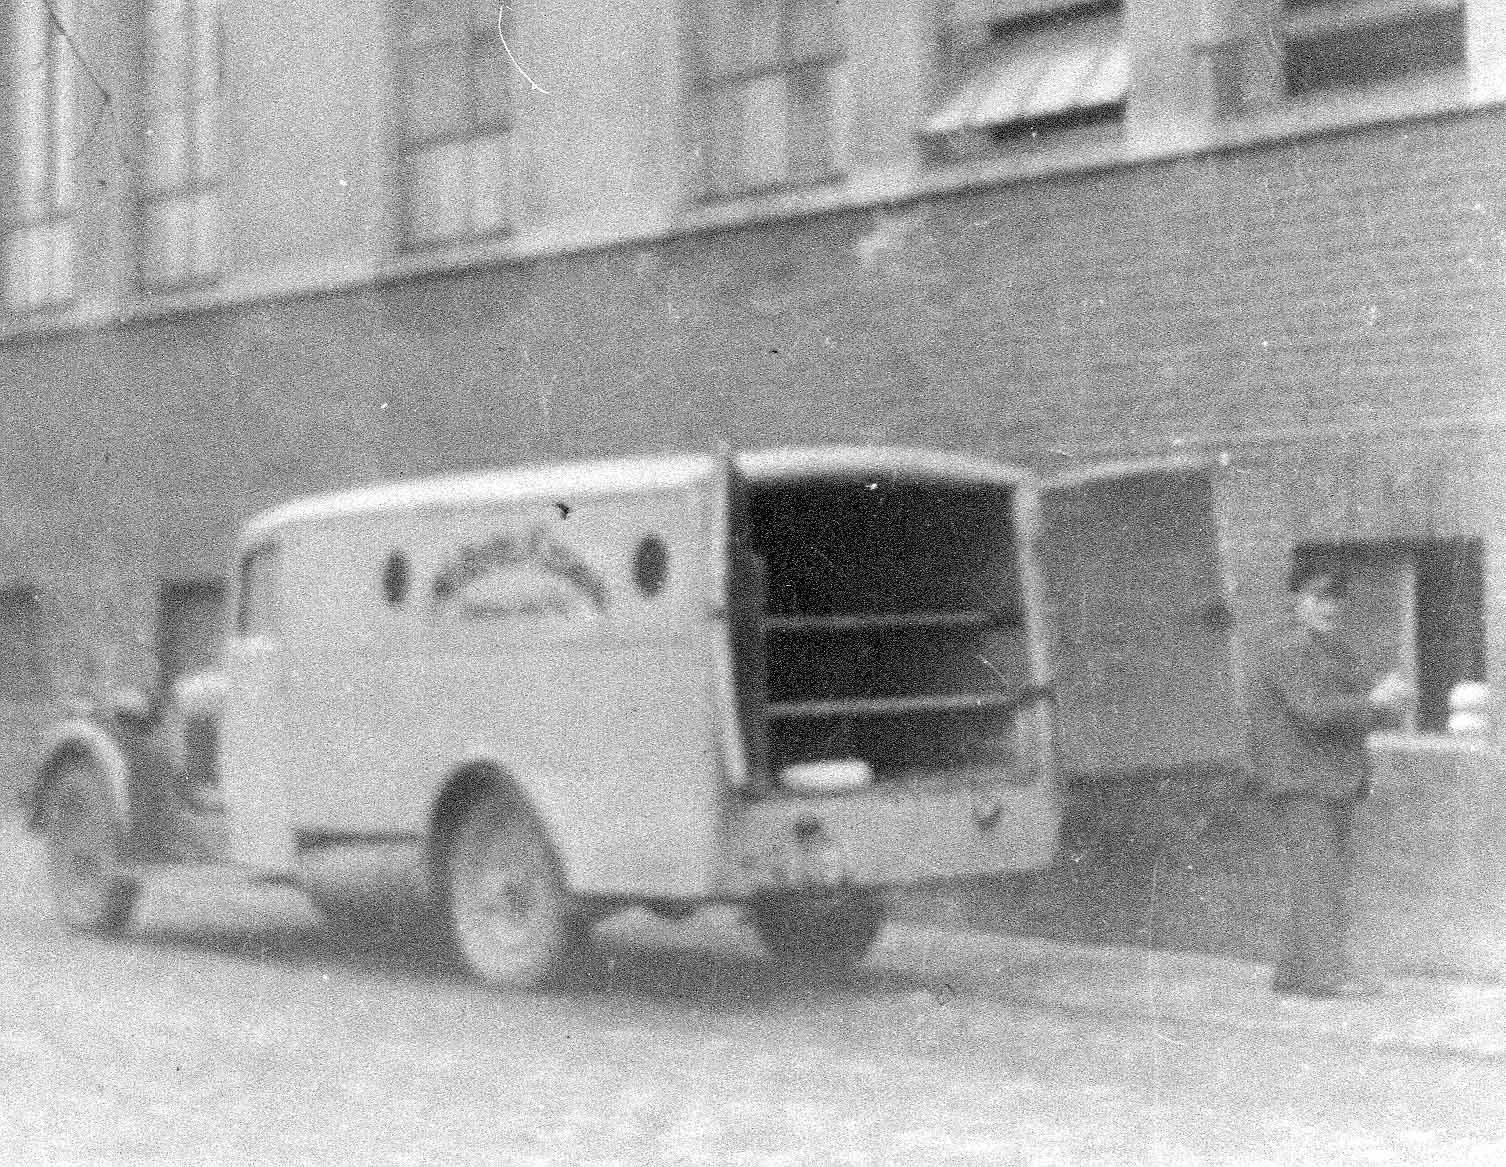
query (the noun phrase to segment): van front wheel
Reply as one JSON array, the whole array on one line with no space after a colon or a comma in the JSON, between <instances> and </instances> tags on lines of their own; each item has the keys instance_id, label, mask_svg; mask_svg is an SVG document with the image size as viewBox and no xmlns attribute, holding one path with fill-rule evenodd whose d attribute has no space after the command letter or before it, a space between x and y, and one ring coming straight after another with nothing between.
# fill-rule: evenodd
<instances>
[{"instance_id":1,"label":"van front wheel","mask_svg":"<svg viewBox=\"0 0 1506 1167\"><path fill-rule=\"evenodd\" d=\"M463 808L446 837L444 854L445 884L450 931L460 959L475 976L495 987L531 990L555 975L571 940L569 900L555 855L537 815L522 800L488 789Z\"/></svg>"},{"instance_id":2,"label":"van front wheel","mask_svg":"<svg viewBox=\"0 0 1506 1167\"><path fill-rule=\"evenodd\" d=\"M788 892L761 898L751 905L753 923L765 947L782 963L813 972L841 973L858 964L869 952L882 930L887 913L883 899L874 892Z\"/></svg>"},{"instance_id":3,"label":"van front wheel","mask_svg":"<svg viewBox=\"0 0 1506 1167\"><path fill-rule=\"evenodd\" d=\"M60 919L73 930L103 934L118 933L129 924L139 892L139 882L128 873L123 862L123 831L118 823L105 779L94 764L84 759L66 762L48 785L43 806L42 826L53 905Z\"/></svg>"}]
</instances>

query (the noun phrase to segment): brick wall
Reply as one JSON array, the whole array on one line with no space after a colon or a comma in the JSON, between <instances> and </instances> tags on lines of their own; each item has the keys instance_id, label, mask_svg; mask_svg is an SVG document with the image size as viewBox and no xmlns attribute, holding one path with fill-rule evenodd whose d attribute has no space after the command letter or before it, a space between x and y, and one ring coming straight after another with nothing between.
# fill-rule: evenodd
<instances>
[{"instance_id":1,"label":"brick wall","mask_svg":"<svg viewBox=\"0 0 1506 1167\"><path fill-rule=\"evenodd\" d=\"M135 501L207 494L206 526L288 493L372 476L552 456L692 445L876 438L962 445L1041 463L1128 446L1315 424L1406 426L1411 419L1491 414L1504 343L1502 115L1480 114L1005 188L883 213L853 213L165 321L7 344L0 365L18 416L5 441L7 483L91 514L111 508L132 527L151 526L161 509Z\"/></svg>"},{"instance_id":2,"label":"brick wall","mask_svg":"<svg viewBox=\"0 0 1506 1167\"><path fill-rule=\"evenodd\" d=\"M558 457L706 446L881 440L970 448L1051 469L1131 453L1200 448L1229 454L1222 517L1242 643L1255 641L1277 607L1285 558L1302 538L1470 533L1487 537L1487 576L1502 580L1501 413L1497 403L1506 338L1506 115L1486 111L986 190L924 203L840 214L110 328L13 340L0 347L9 423L0 439L0 498L23 500L43 517L28 524L0 514L0 577L43 583L61 613L59 657L82 653L115 681L148 673L156 581L218 573L237 522L252 510L295 494L382 477ZM1197 845L1210 879L1227 890L1232 871L1270 866L1228 801L1228 819L1148 815ZM1506 659L1506 612L1493 600L1491 661ZM1189 791L1187 805L1206 806L1221 778ZM1084 880L1129 878L1115 859ZM1153 797L1143 791L1130 818L1143 822Z\"/></svg>"}]
</instances>

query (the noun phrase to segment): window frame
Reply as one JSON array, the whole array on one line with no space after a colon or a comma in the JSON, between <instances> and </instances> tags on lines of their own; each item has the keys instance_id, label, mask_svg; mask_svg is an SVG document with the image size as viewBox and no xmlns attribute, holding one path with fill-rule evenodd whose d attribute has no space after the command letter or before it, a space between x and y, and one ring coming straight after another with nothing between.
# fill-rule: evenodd
<instances>
[{"instance_id":1,"label":"window frame","mask_svg":"<svg viewBox=\"0 0 1506 1167\"><path fill-rule=\"evenodd\" d=\"M138 286L149 291L187 290L217 282L223 274L222 236L220 223L222 176L220 159L223 74L225 56L222 0L139 0L143 34L140 64L139 122L140 142L134 222ZM157 13L165 26L176 13L181 52L174 68L159 70L154 66L168 54L159 52ZM161 145L154 140L159 132L166 134L177 128L182 135ZM161 214L162 243L155 242L153 218ZM153 172L157 168L178 172L159 179Z\"/></svg>"},{"instance_id":2,"label":"window frame","mask_svg":"<svg viewBox=\"0 0 1506 1167\"><path fill-rule=\"evenodd\" d=\"M846 124L847 106L845 67L849 52L840 0L751 0L756 4L776 4L778 11L755 34L759 44L714 45L718 25L736 23L727 11L749 0L684 0L690 23L688 92L693 121L694 188L702 201L735 200L774 192L825 185L841 178L847 166ZM802 6L820 9L802 19L795 9ZM783 110L782 124L766 115L775 108ZM801 110L818 109L816 119L800 117Z\"/></svg>"},{"instance_id":3,"label":"window frame","mask_svg":"<svg viewBox=\"0 0 1506 1167\"><path fill-rule=\"evenodd\" d=\"M934 160L948 162L980 157L1001 157L1022 148L1052 148L1088 141L1099 142L1119 139L1126 130L1132 90L1126 25L1128 0L957 0L944 8L937 26L937 75L930 110L921 132ZM1001 74L1030 72L1032 80L1017 97L1034 87L1064 60L1081 57L1084 49L1096 45L1093 71L1054 103L997 121L977 121L959 114L959 107L972 103L980 91L998 87ZM1109 90L1117 94L1117 100L1078 101L1081 96L1100 97Z\"/></svg>"},{"instance_id":4,"label":"window frame","mask_svg":"<svg viewBox=\"0 0 1506 1167\"><path fill-rule=\"evenodd\" d=\"M1272 17L1278 30L1279 58L1276 81L1283 99L1289 102L1313 101L1345 93L1363 93L1382 88L1457 84L1461 92L1466 88L1469 68L1469 0L1272 0ZM1383 41L1408 25L1423 26L1432 21L1435 35L1457 34L1452 57L1429 64L1420 62L1370 76L1343 77L1344 64L1327 63L1329 74L1325 79L1322 45L1327 42L1330 52L1348 55L1351 71L1365 56L1364 41ZM1454 31L1440 28L1448 20L1458 23Z\"/></svg>"},{"instance_id":5,"label":"window frame","mask_svg":"<svg viewBox=\"0 0 1506 1167\"><path fill-rule=\"evenodd\" d=\"M14 0L4 8L10 43L2 50L9 67L3 71L6 118L1 122L8 130L9 212L3 229L4 304L11 313L39 312L68 306L77 296L76 245L78 102L76 51L70 33L76 0ZM30 68L21 58L23 53L40 49L40 60ZM38 66L43 76L35 81Z\"/></svg>"},{"instance_id":6,"label":"window frame","mask_svg":"<svg viewBox=\"0 0 1506 1167\"><path fill-rule=\"evenodd\" d=\"M513 230L512 144L515 130L514 85L506 61L515 23L512 6L459 0L464 16L443 32L426 36L417 31L416 9L426 0L393 0L393 74L395 121L392 137L397 189L396 194L397 246L402 251L418 251L473 243L508 236ZM440 132L413 133L412 110L420 59L458 45L465 62L464 94L458 128ZM442 180L432 188L419 184L419 167L428 162L438 175L444 166L458 163L466 181L455 189L464 205L459 211L444 208L442 196L430 199L435 220L451 213L464 222L456 229L419 229L420 202L430 195L443 195ZM507 97L499 109L486 104L483 97Z\"/></svg>"}]
</instances>

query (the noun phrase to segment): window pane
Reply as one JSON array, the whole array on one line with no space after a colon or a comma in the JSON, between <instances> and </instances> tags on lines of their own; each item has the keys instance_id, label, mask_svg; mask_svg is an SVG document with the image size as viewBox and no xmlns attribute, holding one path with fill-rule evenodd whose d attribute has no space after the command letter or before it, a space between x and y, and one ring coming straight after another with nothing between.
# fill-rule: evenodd
<instances>
[{"instance_id":1,"label":"window pane","mask_svg":"<svg viewBox=\"0 0 1506 1167\"><path fill-rule=\"evenodd\" d=\"M147 8L147 38L146 53L151 84L180 90L188 71L189 0L149 0Z\"/></svg>"},{"instance_id":2,"label":"window pane","mask_svg":"<svg viewBox=\"0 0 1506 1167\"><path fill-rule=\"evenodd\" d=\"M187 181L186 159L187 129L186 110L180 105L152 102L146 112L143 147L145 167L144 181L150 190L171 190L185 185Z\"/></svg>"},{"instance_id":3,"label":"window pane","mask_svg":"<svg viewBox=\"0 0 1506 1167\"><path fill-rule=\"evenodd\" d=\"M471 96L468 83L467 40L450 39L408 49L404 101L404 137L411 142L420 143L461 135L471 126Z\"/></svg>"},{"instance_id":4,"label":"window pane","mask_svg":"<svg viewBox=\"0 0 1506 1167\"><path fill-rule=\"evenodd\" d=\"M1421 549L1417 556L1417 646L1419 689L1419 723L1422 730L1440 732L1447 728L1450 711L1449 696L1458 685L1486 680L1483 554L1479 541L1452 541Z\"/></svg>"},{"instance_id":5,"label":"window pane","mask_svg":"<svg viewBox=\"0 0 1506 1167\"><path fill-rule=\"evenodd\" d=\"M11 305L19 309L35 308L68 299L73 293L73 239L71 222L60 220L12 231L6 239L7 296Z\"/></svg>"},{"instance_id":6,"label":"window pane","mask_svg":"<svg viewBox=\"0 0 1506 1167\"><path fill-rule=\"evenodd\" d=\"M836 0L787 0L787 32L788 58L793 61L805 61L832 57L841 51L840 14Z\"/></svg>"},{"instance_id":7,"label":"window pane","mask_svg":"<svg viewBox=\"0 0 1506 1167\"><path fill-rule=\"evenodd\" d=\"M472 171L470 144L462 141L440 145L409 156L409 231L414 242L426 243L463 237L469 227Z\"/></svg>"},{"instance_id":8,"label":"window pane","mask_svg":"<svg viewBox=\"0 0 1506 1167\"><path fill-rule=\"evenodd\" d=\"M513 84L517 77L499 44L494 50L479 53L472 59L475 90L473 98L475 124L482 129L507 129L511 126Z\"/></svg>"},{"instance_id":9,"label":"window pane","mask_svg":"<svg viewBox=\"0 0 1506 1167\"><path fill-rule=\"evenodd\" d=\"M153 189L171 189L184 184L188 118L188 97L185 86L188 46L183 0L155 0L148 8L143 148L145 163L145 182Z\"/></svg>"},{"instance_id":10,"label":"window pane","mask_svg":"<svg viewBox=\"0 0 1506 1167\"><path fill-rule=\"evenodd\" d=\"M794 71L790 76L789 140L787 169L791 180L799 182L816 181L831 175L835 168L833 71L823 66Z\"/></svg>"},{"instance_id":11,"label":"window pane","mask_svg":"<svg viewBox=\"0 0 1506 1167\"><path fill-rule=\"evenodd\" d=\"M1126 56L1115 41L1109 40L1098 44L1075 43L1065 46L1051 57L1029 92L1025 94L1021 114L1024 118L1037 118L1076 109L1090 108L1123 99L1128 83Z\"/></svg>"},{"instance_id":12,"label":"window pane","mask_svg":"<svg viewBox=\"0 0 1506 1167\"><path fill-rule=\"evenodd\" d=\"M29 232L23 229L11 232L5 239L6 302L13 308L19 309L27 307L33 303L31 265L31 256L29 252Z\"/></svg>"},{"instance_id":13,"label":"window pane","mask_svg":"<svg viewBox=\"0 0 1506 1167\"><path fill-rule=\"evenodd\" d=\"M511 170L510 141L505 135L475 140L472 144L474 185L471 229L476 235L499 232L508 226L509 197Z\"/></svg>"},{"instance_id":14,"label":"window pane","mask_svg":"<svg viewBox=\"0 0 1506 1167\"><path fill-rule=\"evenodd\" d=\"M988 129L1122 107L1128 95L1129 81L1127 54L1117 18L1112 12L1062 20L1048 19L1010 27L966 55L965 76L956 94L927 121L927 131L936 135L964 129Z\"/></svg>"},{"instance_id":15,"label":"window pane","mask_svg":"<svg viewBox=\"0 0 1506 1167\"><path fill-rule=\"evenodd\" d=\"M695 41L698 52L698 66L703 76L711 78L736 75L777 66L782 57L780 30L782 4L778 0L699 0Z\"/></svg>"},{"instance_id":16,"label":"window pane","mask_svg":"<svg viewBox=\"0 0 1506 1167\"><path fill-rule=\"evenodd\" d=\"M500 25L503 35L508 34L507 19L511 6L508 0L466 0L469 10L469 21L471 29L477 32L488 31L495 39Z\"/></svg>"},{"instance_id":17,"label":"window pane","mask_svg":"<svg viewBox=\"0 0 1506 1167\"><path fill-rule=\"evenodd\" d=\"M28 218L44 215L48 200L48 143L50 124L48 93L50 72L47 34L43 14L36 8L23 5L16 9L14 39L11 59L13 63L12 114L16 146L16 182L21 214Z\"/></svg>"},{"instance_id":18,"label":"window pane","mask_svg":"<svg viewBox=\"0 0 1506 1167\"><path fill-rule=\"evenodd\" d=\"M788 79L782 75L770 75L746 82L734 90L739 116L736 141L728 143L735 170L733 180L736 187L745 188L783 183L789 179L789 129L791 122L788 93Z\"/></svg>"},{"instance_id":19,"label":"window pane","mask_svg":"<svg viewBox=\"0 0 1506 1167\"><path fill-rule=\"evenodd\" d=\"M463 32L466 25L465 0L408 0L399 13L409 38L420 41L453 37Z\"/></svg>"},{"instance_id":20,"label":"window pane","mask_svg":"<svg viewBox=\"0 0 1506 1167\"><path fill-rule=\"evenodd\" d=\"M976 22L995 23L1023 20L1049 13L1068 12L1072 10L1105 6L1105 0L951 0L951 18L953 22Z\"/></svg>"},{"instance_id":21,"label":"window pane","mask_svg":"<svg viewBox=\"0 0 1506 1167\"><path fill-rule=\"evenodd\" d=\"M1294 96L1342 87L1375 85L1462 66L1467 56L1466 13L1461 9L1427 11L1383 22L1335 23L1334 28L1287 42L1285 68L1287 91Z\"/></svg>"},{"instance_id":22,"label":"window pane","mask_svg":"<svg viewBox=\"0 0 1506 1167\"><path fill-rule=\"evenodd\" d=\"M194 180L201 182L211 179L218 174L219 124L220 34L218 0L197 0L194 54L194 85L192 102L194 129Z\"/></svg>"},{"instance_id":23,"label":"window pane","mask_svg":"<svg viewBox=\"0 0 1506 1167\"><path fill-rule=\"evenodd\" d=\"M210 191L198 193L190 198L191 241L189 250L190 258L189 275L196 280L206 280L218 274L220 267L220 222L218 193Z\"/></svg>"},{"instance_id":24,"label":"window pane","mask_svg":"<svg viewBox=\"0 0 1506 1167\"><path fill-rule=\"evenodd\" d=\"M510 199L510 145L505 131L510 130L516 80L496 28L498 6L479 0L456 0L445 6L437 1L417 12L420 28L431 38L406 49L404 124L407 187L406 228L409 242L417 245L455 240L506 229Z\"/></svg>"},{"instance_id":25,"label":"window pane","mask_svg":"<svg viewBox=\"0 0 1506 1167\"><path fill-rule=\"evenodd\" d=\"M50 39L52 89L48 96L51 106L50 140L48 146L52 171L52 179L49 195L51 207L56 211L67 208L72 200L75 170L73 84L76 68L73 52L54 29Z\"/></svg>"},{"instance_id":26,"label":"window pane","mask_svg":"<svg viewBox=\"0 0 1506 1167\"><path fill-rule=\"evenodd\" d=\"M72 222L64 220L52 222L38 229L38 233L45 241L43 249L46 263L44 297L47 302L60 302L71 298L74 292L75 240Z\"/></svg>"},{"instance_id":27,"label":"window pane","mask_svg":"<svg viewBox=\"0 0 1506 1167\"><path fill-rule=\"evenodd\" d=\"M167 286L184 283L191 271L192 234L193 228L190 210L183 199L168 198L151 202L143 209L143 278L150 285Z\"/></svg>"}]
</instances>

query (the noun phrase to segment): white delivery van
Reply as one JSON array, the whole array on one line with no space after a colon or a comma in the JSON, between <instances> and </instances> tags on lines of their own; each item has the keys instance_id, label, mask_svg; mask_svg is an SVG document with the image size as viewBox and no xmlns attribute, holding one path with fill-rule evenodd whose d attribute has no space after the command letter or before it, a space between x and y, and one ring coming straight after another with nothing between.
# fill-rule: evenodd
<instances>
[{"instance_id":1,"label":"white delivery van","mask_svg":"<svg viewBox=\"0 0 1506 1167\"><path fill-rule=\"evenodd\" d=\"M460 956L478 976L500 985L530 986L549 975L583 924L634 904L677 915L709 903L742 903L771 952L790 961L834 965L858 961L881 931L888 888L1046 865L1055 851L1060 801L1054 764L1052 650L1043 584L1036 574L1037 492L1028 474L985 460L917 450L836 448L554 465L385 485L294 502L253 519L241 534L222 677L211 687L227 862L269 878L300 881L311 857L346 845L406 848L422 868ZM70 921L88 928L122 927L152 854L133 818L133 762L98 725L61 728L32 788L33 821L49 841L59 902Z\"/></svg>"}]
</instances>

